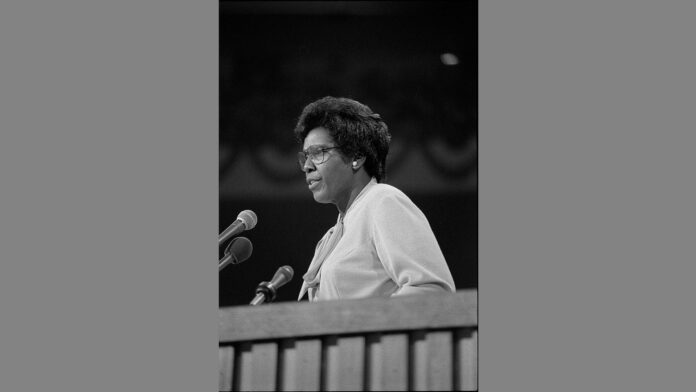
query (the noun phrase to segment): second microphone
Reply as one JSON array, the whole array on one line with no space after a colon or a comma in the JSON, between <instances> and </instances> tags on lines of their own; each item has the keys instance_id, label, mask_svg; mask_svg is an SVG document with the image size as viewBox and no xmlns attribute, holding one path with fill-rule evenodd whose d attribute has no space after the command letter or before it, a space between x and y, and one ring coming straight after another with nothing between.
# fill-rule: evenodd
<instances>
[{"instance_id":1,"label":"second microphone","mask_svg":"<svg viewBox=\"0 0 696 392\"><path fill-rule=\"evenodd\" d=\"M257 216L253 211L249 210L244 210L238 215L236 220L227 228L223 232L219 234L218 240L220 245L226 241L230 238L235 236L246 230L251 230L256 226L257 222Z\"/></svg>"}]
</instances>

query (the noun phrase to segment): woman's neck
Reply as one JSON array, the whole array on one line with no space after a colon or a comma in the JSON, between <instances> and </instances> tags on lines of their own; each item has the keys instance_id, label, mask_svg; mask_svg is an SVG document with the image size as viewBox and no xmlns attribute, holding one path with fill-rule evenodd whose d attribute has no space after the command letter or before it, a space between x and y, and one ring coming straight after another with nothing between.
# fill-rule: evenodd
<instances>
[{"instance_id":1,"label":"woman's neck","mask_svg":"<svg viewBox=\"0 0 696 392\"><path fill-rule=\"evenodd\" d=\"M355 183L351 188L349 195L345 203L337 203L337 207L340 215L342 219L359 194L360 194L365 187L373 178L365 173L361 173L361 175L357 176Z\"/></svg>"}]
</instances>

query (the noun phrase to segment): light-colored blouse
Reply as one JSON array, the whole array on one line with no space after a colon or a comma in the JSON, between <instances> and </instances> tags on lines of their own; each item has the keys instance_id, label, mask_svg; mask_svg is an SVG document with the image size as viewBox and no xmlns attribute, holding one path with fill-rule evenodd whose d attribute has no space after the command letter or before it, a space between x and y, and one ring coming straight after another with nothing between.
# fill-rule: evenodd
<instances>
[{"instance_id":1,"label":"light-colored blouse","mask_svg":"<svg viewBox=\"0 0 696 392\"><path fill-rule=\"evenodd\" d=\"M455 292L455 286L452 276L432 230L424 214L405 194L393 186L379 183L373 178L363 189L343 216L339 215L336 226L329 230L318 243L312 263L304 279L298 302L307 291L310 301L375 297L384 297L432 292ZM334 240L338 241L325 259L322 250L327 245L333 247ZM337 231L339 236L331 239L332 233Z\"/></svg>"}]
</instances>

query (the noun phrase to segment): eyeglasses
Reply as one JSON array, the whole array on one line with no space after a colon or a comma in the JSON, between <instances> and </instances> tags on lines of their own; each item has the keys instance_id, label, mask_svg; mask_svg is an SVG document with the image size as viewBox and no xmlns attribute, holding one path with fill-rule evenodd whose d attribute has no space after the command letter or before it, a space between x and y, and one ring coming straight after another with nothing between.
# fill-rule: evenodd
<instances>
[{"instance_id":1,"label":"eyeglasses","mask_svg":"<svg viewBox=\"0 0 696 392\"><path fill-rule=\"evenodd\" d=\"M305 164L308 158L314 165L320 164L324 162L329 158L329 154L325 154L328 150L339 148L339 146L327 147L320 147L312 146L307 149L303 151L298 152L298 159L301 169L304 169Z\"/></svg>"}]
</instances>

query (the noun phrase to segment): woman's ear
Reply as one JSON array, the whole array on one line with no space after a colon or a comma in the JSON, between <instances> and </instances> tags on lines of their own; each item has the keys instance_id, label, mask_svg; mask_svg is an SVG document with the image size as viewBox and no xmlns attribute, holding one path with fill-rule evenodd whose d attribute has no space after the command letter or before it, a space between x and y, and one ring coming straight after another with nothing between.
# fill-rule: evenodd
<instances>
[{"instance_id":1,"label":"woman's ear","mask_svg":"<svg viewBox=\"0 0 696 392\"><path fill-rule=\"evenodd\" d=\"M357 157L355 158L354 158L351 164L351 167L355 170L357 170L365 164L366 158L364 157Z\"/></svg>"}]
</instances>

